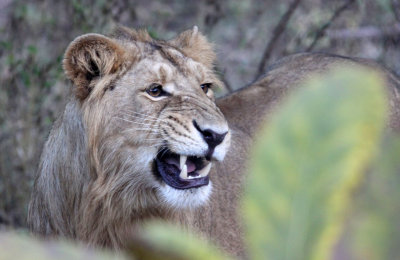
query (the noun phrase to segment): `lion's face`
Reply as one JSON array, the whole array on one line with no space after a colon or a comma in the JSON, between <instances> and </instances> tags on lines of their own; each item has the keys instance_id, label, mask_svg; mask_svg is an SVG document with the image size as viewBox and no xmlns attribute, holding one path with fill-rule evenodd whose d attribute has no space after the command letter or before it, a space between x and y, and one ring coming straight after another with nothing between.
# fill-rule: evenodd
<instances>
[{"instance_id":1,"label":"lion's face","mask_svg":"<svg viewBox=\"0 0 400 260\"><path fill-rule=\"evenodd\" d=\"M156 201L175 207L195 207L205 202L209 196L212 186L209 176L213 161L222 161L230 144L230 132L225 118L214 102L213 90L220 82L208 66L187 56L175 46L160 44L135 43L134 46L127 44L126 49L140 48L142 56L130 64L123 73L100 77L90 82L90 92L82 104L85 123L90 131L88 131L89 149L92 161L97 173L97 179L111 179L116 187L135 187L136 191L140 190L141 196L154 196Z\"/></svg>"}]
</instances>

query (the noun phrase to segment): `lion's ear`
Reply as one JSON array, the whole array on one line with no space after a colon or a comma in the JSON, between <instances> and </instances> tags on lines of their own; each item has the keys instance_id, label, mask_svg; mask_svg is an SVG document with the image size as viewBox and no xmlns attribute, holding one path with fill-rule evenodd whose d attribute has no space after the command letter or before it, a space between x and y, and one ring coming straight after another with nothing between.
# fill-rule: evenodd
<instances>
[{"instance_id":1,"label":"lion's ear","mask_svg":"<svg viewBox=\"0 0 400 260\"><path fill-rule=\"evenodd\" d=\"M125 52L122 46L113 40L100 34L86 34L75 39L68 47L65 53L63 63L63 67L67 77L73 81L75 93L78 98L82 100L88 96L91 90L90 84L93 79L117 72L125 61Z\"/></svg>"},{"instance_id":2,"label":"lion's ear","mask_svg":"<svg viewBox=\"0 0 400 260\"><path fill-rule=\"evenodd\" d=\"M197 26L194 26L192 30L188 30L183 32L173 39L169 41L170 44L182 50L185 55L203 64L209 68L213 67L216 56L214 51L213 46L198 30Z\"/></svg>"}]
</instances>

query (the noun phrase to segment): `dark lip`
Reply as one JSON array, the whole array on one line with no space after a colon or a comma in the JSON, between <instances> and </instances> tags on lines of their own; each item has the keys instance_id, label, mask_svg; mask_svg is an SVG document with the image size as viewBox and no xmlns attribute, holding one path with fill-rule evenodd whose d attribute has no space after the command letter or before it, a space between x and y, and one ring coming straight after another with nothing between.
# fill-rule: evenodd
<instances>
[{"instance_id":1,"label":"dark lip","mask_svg":"<svg viewBox=\"0 0 400 260\"><path fill-rule=\"evenodd\" d=\"M155 165L154 169L156 176L161 177L162 181L163 181L168 185L176 189L184 190L187 189L198 188L209 184L209 176L193 179L184 179L180 178L179 173L180 175L180 169L174 165L166 163L163 159L166 155L161 151L155 160ZM169 155L173 154L174 155L179 156L179 155L169 152Z\"/></svg>"}]
</instances>

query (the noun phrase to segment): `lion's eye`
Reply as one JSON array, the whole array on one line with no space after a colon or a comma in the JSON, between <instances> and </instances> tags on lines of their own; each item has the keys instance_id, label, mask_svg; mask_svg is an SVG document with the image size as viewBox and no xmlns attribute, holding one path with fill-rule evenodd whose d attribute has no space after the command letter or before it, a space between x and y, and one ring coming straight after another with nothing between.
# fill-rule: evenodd
<instances>
[{"instance_id":1,"label":"lion's eye","mask_svg":"<svg viewBox=\"0 0 400 260\"><path fill-rule=\"evenodd\" d=\"M155 83L151 85L150 86L146 91L149 95L153 97L157 97L161 96L164 92L162 88L162 85Z\"/></svg>"},{"instance_id":2,"label":"lion's eye","mask_svg":"<svg viewBox=\"0 0 400 260\"><path fill-rule=\"evenodd\" d=\"M202 87L203 92L207 94L209 90L212 86L212 83L203 83L205 84L201 84L201 89Z\"/></svg>"}]
</instances>

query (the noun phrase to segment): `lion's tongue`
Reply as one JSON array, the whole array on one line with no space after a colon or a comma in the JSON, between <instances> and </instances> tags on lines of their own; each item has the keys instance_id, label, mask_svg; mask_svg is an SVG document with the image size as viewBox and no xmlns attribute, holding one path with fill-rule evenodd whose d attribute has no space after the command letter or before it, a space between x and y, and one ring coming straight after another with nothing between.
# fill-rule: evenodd
<instances>
[{"instance_id":1,"label":"lion's tongue","mask_svg":"<svg viewBox=\"0 0 400 260\"><path fill-rule=\"evenodd\" d=\"M196 170L196 166L195 165L192 161L188 160L186 161L187 169L188 173L194 172Z\"/></svg>"},{"instance_id":2,"label":"lion's tongue","mask_svg":"<svg viewBox=\"0 0 400 260\"><path fill-rule=\"evenodd\" d=\"M168 164L173 165L180 169L180 165L179 158L171 157L169 157L165 159L165 162ZM187 159L186 164L188 173L193 172L196 170L196 166L195 165L191 160Z\"/></svg>"}]
</instances>

